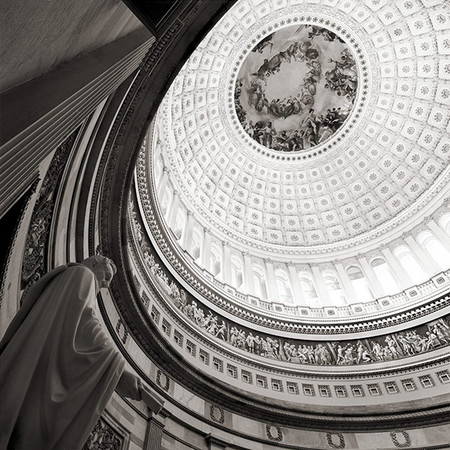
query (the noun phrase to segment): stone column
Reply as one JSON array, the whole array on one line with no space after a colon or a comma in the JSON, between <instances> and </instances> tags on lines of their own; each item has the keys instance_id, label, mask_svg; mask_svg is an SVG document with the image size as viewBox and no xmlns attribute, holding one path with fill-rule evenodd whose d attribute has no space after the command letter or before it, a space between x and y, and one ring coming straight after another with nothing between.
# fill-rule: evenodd
<instances>
[{"instance_id":1,"label":"stone column","mask_svg":"<svg viewBox=\"0 0 450 450\"><path fill-rule=\"evenodd\" d=\"M166 166L163 168L163 172L161 177L161 181L158 187L157 186L158 197L161 201L162 197L162 196L167 186L169 179L169 170Z\"/></svg>"},{"instance_id":2,"label":"stone column","mask_svg":"<svg viewBox=\"0 0 450 450\"><path fill-rule=\"evenodd\" d=\"M319 299L322 305L331 305L331 299L328 290L318 266L316 265L311 265L312 272L315 279L318 291L318 293Z\"/></svg>"},{"instance_id":3,"label":"stone column","mask_svg":"<svg viewBox=\"0 0 450 450\"><path fill-rule=\"evenodd\" d=\"M172 210L172 206L175 199L175 193L174 189L171 188L170 191L169 201L167 207L164 217L167 224L170 226L170 222Z\"/></svg>"},{"instance_id":4,"label":"stone column","mask_svg":"<svg viewBox=\"0 0 450 450\"><path fill-rule=\"evenodd\" d=\"M204 229L204 233L202 245L201 250L201 267L202 267L208 271L210 271L210 255L211 241L211 237L210 230L208 229Z\"/></svg>"},{"instance_id":5,"label":"stone column","mask_svg":"<svg viewBox=\"0 0 450 450\"><path fill-rule=\"evenodd\" d=\"M251 258L249 252L245 252L243 253L244 265L244 286L246 287L247 293L252 294L250 295L255 295L255 289L253 275L252 263Z\"/></svg>"},{"instance_id":6,"label":"stone column","mask_svg":"<svg viewBox=\"0 0 450 450\"><path fill-rule=\"evenodd\" d=\"M433 233L437 239L448 252L450 253L450 238L435 221L431 217L430 221L425 222L428 227Z\"/></svg>"},{"instance_id":7,"label":"stone column","mask_svg":"<svg viewBox=\"0 0 450 450\"><path fill-rule=\"evenodd\" d=\"M358 255L357 259L361 266L363 272L366 277L372 293L375 298L383 297L387 295L385 290L373 269L370 265L365 257L361 255Z\"/></svg>"},{"instance_id":8,"label":"stone column","mask_svg":"<svg viewBox=\"0 0 450 450\"><path fill-rule=\"evenodd\" d=\"M163 430L165 427L165 419L171 414L163 410L158 414L150 413L151 415L148 421L147 428L146 436L144 446L144 450L161 450L162 446L162 442Z\"/></svg>"},{"instance_id":9,"label":"stone column","mask_svg":"<svg viewBox=\"0 0 450 450\"><path fill-rule=\"evenodd\" d=\"M222 277L222 281L226 284L230 285L231 283L231 251L230 246L228 242L222 242L223 251L222 254L222 265L221 269Z\"/></svg>"},{"instance_id":10,"label":"stone column","mask_svg":"<svg viewBox=\"0 0 450 450\"><path fill-rule=\"evenodd\" d=\"M358 302L357 294L349 277L342 264L336 261L334 264L338 275L343 287L347 301L347 303L353 303Z\"/></svg>"},{"instance_id":11,"label":"stone column","mask_svg":"<svg viewBox=\"0 0 450 450\"><path fill-rule=\"evenodd\" d=\"M164 163L161 156L160 147L159 148L160 142L158 138L156 149L155 152L157 152L157 158L155 158L155 162L154 164L156 168L157 166L159 172L157 176L154 181L155 186L158 187L161 183L164 172L163 173ZM149 139L148 136L147 139ZM150 131L150 126L149 129Z\"/></svg>"},{"instance_id":12,"label":"stone column","mask_svg":"<svg viewBox=\"0 0 450 450\"><path fill-rule=\"evenodd\" d=\"M406 233L407 234L403 235L404 240L411 250L417 261L429 278L430 278L437 273L441 272L441 269L436 262L429 257L427 253L416 241L410 234Z\"/></svg>"},{"instance_id":13,"label":"stone column","mask_svg":"<svg viewBox=\"0 0 450 450\"><path fill-rule=\"evenodd\" d=\"M268 301L278 302L279 300L278 290L272 260L268 258L264 260L266 269L267 277L266 281L268 294Z\"/></svg>"},{"instance_id":14,"label":"stone column","mask_svg":"<svg viewBox=\"0 0 450 450\"><path fill-rule=\"evenodd\" d=\"M189 252L191 246L190 245L191 243L194 220L193 212L188 210L187 212L187 216L182 238L182 247L185 251Z\"/></svg>"},{"instance_id":15,"label":"stone column","mask_svg":"<svg viewBox=\"0 0 450 450\"><path fill-rule=\"evenodd\" d=\"M290 278L290 282L294 301L296 305L305 305L306 303L296 269L296 268L293 262L288 262L288 269Z\"/></svg>"},{"instance_id":16,"label":"stone column","mask_svg":"<svg viewBox=\"0 0 450 450\"><path fill-rule=\"evenodd\" d=\"M205 438L208 448L208 450L223 450L227 448L228 447L228 443L224 441L223 440L213 436L212 436L210 432Z\"/></svg>"},{"instance_id":17,"label":"stone column","mask_svg":"<svg viewBox=\"0 0 450 450\"><path fill-rule=\"evenodd\" d=\"M388 246L382 246L380 248L388 263L391 267L393 272L397 277L399 281L399 285L401 289L405 289L411 287L413 284L413 282L409 276L395 257L392 253Z\"/></svg>"},{"instance_id":18,"label":"stone column","mask_svg":"<svg viewBox=\"0 0 450 450\"><path fill-rule=\"evenodd\" d=\"M179 207L180 204L179 193L177 190L174 190L173 195L173 197L170 209L170 214L168 222L170 228L171 228L173 231L176 224L176 220L177 214Z\"/></svg>"}]
</instances>

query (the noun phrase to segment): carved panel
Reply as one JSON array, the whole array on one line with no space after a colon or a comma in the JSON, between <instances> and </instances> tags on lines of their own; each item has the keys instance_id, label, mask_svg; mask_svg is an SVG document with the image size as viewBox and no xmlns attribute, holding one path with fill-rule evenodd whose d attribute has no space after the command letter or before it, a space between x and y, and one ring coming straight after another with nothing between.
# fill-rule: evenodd
<instances>
[{"instance_id":1,"label":"carved panel","mask_svg":"<svg viewBox=\"0 0 450 450\"><path fill-rule=\"evenodd\" d=\"M14 226L13 234L12 239L10 239L6 260L0 265L1 272L0 289L0 308L2 305L2 301L4 297L4 292L5 284L9 267L11 262L11 259L20 228L25 216L25 212L26 212L31 201L32 195L35 192L40 180L41 179L37 178L32 184L25 195L23 200L19 200L19 203L22 203L18 217L18 219Z\"/></svg>"},{"instance_id":2,"label":"carved panel","mask_svg":"<svg viewBox=\"0 0 450 450\"><path fill-rule=\"evenodd\" d=\"M390 433L391 438L396 448L406 448L411 446L411 440L409 434L405 431L395 431ZM400 437L397 435L402 435L402 437L398 438Z\"/></svg>"},{"instance_id":3,"label":"carved panel","mask_svg":"<svg viewBox=\"0 0 450 450\"><path fill-rule=\"evenodd\" d=\"M266 424L266 434L268 439L273 441L280 442L283 440L283 435L280 427L273 425Z\"/></svg>"},{"instance_id":4,"label":"carved panel","mask_svg":"<svg viewBox=\"0 0 450 450\"><path fill-rule=\"evenodd\" d=\"M342 433L332 433L328 432L326 435L328 445L332 448L342 449L346 447L345 439Z\"/></svg>"},{"instance_id":5,"label":"carved panel","mask_svg":"<svg viewBox=\"0 0 450 450\"><path fill-rule=\"evenodd\" d=\"M120 434L113 428L102 418L100 418L94 427L84 445L82 450L123 450L125 438Z\"/></svg>"},{"instance_id":6,"label":"carved panel","mask_svg":"<svg viewBox=\"0 0 450 450\"><path fill-rule=\"evenodd\" d=\"M211 403L210 408L210 418L216 422L223 424L225 420L225 414L223 408L217 405L212 405Z\"/></svg>"},{"instance_id":7,"label":"carved panel","mask_svg":"<svg viewBox=\"0 0 450 450\"><path fill-rule=\"evenodd\" d=\"M57 148L44 179L35 204L25 245L23 264L22 269L21 284L22 290L39 279L47 270L46 257L51 220L55 204L55 199L58 186L79 129L77 129Z\"/></svg>"},{"instance_id":8,"label":"carved panel","mask_svg":"<svg viewBox=\"0 0 450 450\"><path fill-rule=\"evenodd\" d=\"M163 385L162 379L163 375L160 369L158 369L156 379L156 381L158 385L159 386L166 391L168 391L170 386L170 379L165 373L164 376L165 381Z\"/></svg>"}]
</instances>

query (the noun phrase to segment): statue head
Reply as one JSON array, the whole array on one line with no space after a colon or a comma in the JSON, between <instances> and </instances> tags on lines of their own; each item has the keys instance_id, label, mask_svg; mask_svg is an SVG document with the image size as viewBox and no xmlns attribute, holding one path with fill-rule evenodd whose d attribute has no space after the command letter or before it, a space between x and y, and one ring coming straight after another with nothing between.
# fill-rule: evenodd
<instances>
[{"instance_id":1,"label":"statue head","mask_svg":"<svg viewBox=\"0 0 450 450\"><path fill-rule=\"evenodd\" d=\"M81 263L93 271L97 280L99 288L105 288L109 287L111 281L114 275L118 271L113 261L106 257L101 255L96 255L85 259Z\"/></svg>"}]
</instances>

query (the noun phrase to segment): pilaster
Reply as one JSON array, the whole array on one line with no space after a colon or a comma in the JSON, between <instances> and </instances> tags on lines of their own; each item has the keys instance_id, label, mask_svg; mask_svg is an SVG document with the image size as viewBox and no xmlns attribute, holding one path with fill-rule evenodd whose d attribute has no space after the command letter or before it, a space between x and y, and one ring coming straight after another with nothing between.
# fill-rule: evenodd
<instances>
[{"instance_id":1,"label":"pilaster","mask_svg":"<svg viewBox=\"0 0 450 450\"><path fill-rule=\"evenodd\" d=\"M318 291L318 295L320 300L321 305L330 305L332 304L330 296L324 280L320 270L318 266L316 265L311 265L312 272L315 279Z\"/></svg>"}]
</instances>

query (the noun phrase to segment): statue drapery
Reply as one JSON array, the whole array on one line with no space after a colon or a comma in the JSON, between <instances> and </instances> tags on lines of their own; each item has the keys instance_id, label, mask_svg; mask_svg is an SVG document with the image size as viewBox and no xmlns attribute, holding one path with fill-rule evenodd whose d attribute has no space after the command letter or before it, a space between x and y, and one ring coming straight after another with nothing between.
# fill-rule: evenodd
<instances>
[{"instance_id":1,"label":"statue drapery","mask_svg":"<svg viewBox=\"0 0 450 450\"><path fill-rule=\"evenodd\" d=\"M86 440L92 428L101 414L118 383L124 370L125 361L103 330L96 316L96 297L99 287L93 271L84 265L72 263L55 269L44 276L25 293L22 306L6 332L0 346L0 397L2 401L2 412L0 416L0 450L8 448L43 450L55 449L79 450ZM136 399L140 399L137 385L127 389L134 391Z\"/></svg>"}]
</instances>

